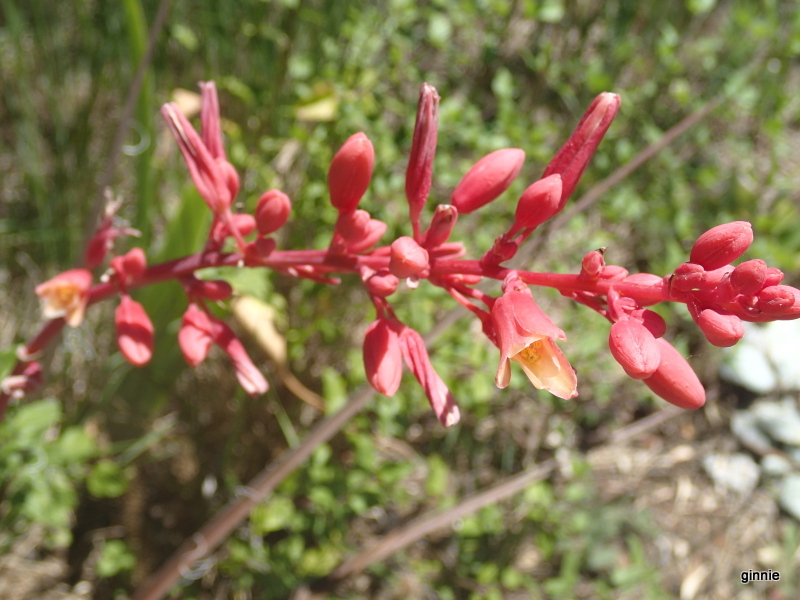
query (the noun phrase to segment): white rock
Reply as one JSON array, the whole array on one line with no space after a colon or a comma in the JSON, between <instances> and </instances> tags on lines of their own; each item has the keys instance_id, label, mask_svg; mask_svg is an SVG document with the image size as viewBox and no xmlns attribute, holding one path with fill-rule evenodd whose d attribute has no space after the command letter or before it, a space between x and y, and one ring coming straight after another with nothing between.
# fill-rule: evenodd
<instances>
[{"instance_id":1,"label":"white rock","mask_svg":"<svg viewBox=\"0 0 800 600\"><path fill-rule=\"evenodd\" d=\"M763 457L761 464L762 471L767 475L772 476L781 476L789 473L792 469L791 463L785 457L775 454L770 454Z\"/></svg>"},{"instance_id":2,"label":"white rock","mask_svg":"<svg viewBox=\"0 0 800 600\"><path fill-rule=\"evenodd\" d=\"M709 476L717 486L726 488L737 492L743 495L749 495L755 488L758 482L760 474L759 467L749 455L738 453L730 455L714 454L707 455L703 460L703 466Z\"/></svg>"},{"instance_id":3,"label":"white rock","mask_svg":"<svg viewBox=\"0 0 800 600\"><path fill-rule=\"evenodd\" d=\"M775 441L794 446L800 446L800 413L793 398L788 397L779 402L761 401L755 404L751 409L760 428Z\"/></svg>"},{"instance_id":4,"label":"white rock","mask_svg":"<svg viewBox=\"0 0 800 600\"><path fill-rule=\"evenodd\" d=\"M793 474L786 477L783 482L779 495L779 503L783 509L800 522L800 474Z\"/></svg>"},{"instance_id":5,"label":"white rock","mask_svg":"<svg viewBox=\"0 0 800 600\"><path fill-rule=\"evenodd\" d=\"M779 321L763 324L744 323L745 331L744 338L735 346L726 350L726 360L720 370L722 377L762 395L779 389L786 390L800 389L800 320L795 321Z\"/></svg>"}]
</instances>

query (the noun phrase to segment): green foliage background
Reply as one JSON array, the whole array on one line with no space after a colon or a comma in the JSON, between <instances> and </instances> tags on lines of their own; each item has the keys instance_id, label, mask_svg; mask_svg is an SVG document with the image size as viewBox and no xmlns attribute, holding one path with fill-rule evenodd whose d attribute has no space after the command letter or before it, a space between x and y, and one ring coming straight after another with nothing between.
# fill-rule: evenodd
<instances>
[{"instance_id":1,"label":"green foliage background","mask_svg":"<svg viewBox=\"0 0 800 600\"><path fill-rule=\"evenodd\" d=\"M796 197L800 15L793 3L699 0L666 3L536 0L392 1L248 0L232 3L174 0L145 78L124 152L113 173L112 189L126 200L122 215L138 230L151 263L199 250L210 220L156 111L179 88L196 90L196 81L215 79L219 88L229 155L243 178L237 208L251 211L262 191L277 186L293 197L293 217L280 237L282 248L325 247L336 214L327 204L325 177L331 156L351 133L365 131L376 148L375 177L362 206L391 225L385 239L408 233L403 185L419 83L431 82L442 97L431 206L442 202L472 163L491 150L518 146L528 154L521 174L508 193L480 213L460 219L456 235L477 258L510 221L519 192L536 179L595 95L605 90L622 94L622 110L586 173L574 201L706 102L721 101L711 114L560 229L551 232L526 269L575 271L585 251L608 245L607 261L663 275L684 260L694 238L711 226L731 219L752 221L757 237L750 254L784 270L791 285L800 281L800 232ZM163 284L139 293L159 332L153 364L132 370L115 351L109 306L96 306L80 330L66 332L59 348L47 354L49 399L14 408L0 430L0 543L8 549L29 525L42 526L50 548L66 548L75 571L96 550L96 598L111 597L132 589L266 464L297 443L320 414L295 399L257 349L252 352L274 386L263 399L246 398L220 356L192 372L183 365L174 337L185 302L177 285ZM285 597L297 584L327 573L351 552L415 513L455 503L459 498L563 448L577 463L592 431L614 430L657 404L605 355L606 323L544 291L539 296L568 334L565 351L580 374L580 400L570 403L535 393L518 373L502 394L492 384L496 354L466 318L436 339L433 362L462 406L463 424L445 432L437 426L418 387L409 377L395 398L379 398L287 481L222 550L203 578L186 584L183 597ZM98 205L98 176L105 168L115 129L159 3L152 0L77 0L61 3L3 0L0 27L0 281L0 345L11 348L36 330L34 284L77 263ZM371 569L366 588L347 588L348 597L393 597L391 591L410 585L407 597L502 598L516 591L534 597L655 597L673 590L645 552L654 534L647 518L625 510L630 497L605 506L595 498L579 468L571 482L541 482L519 497L465 519L451 532ZM271 275L228 273L238 292L257 296L277 308L293 372L333 410L364 382L359 340L373 312L354 279L333 288ZM397 298L399 317L424 334L453 307L445 295L424 285ZM686 313L667 308L670 334L691 350L696 368L712 388L717 358L691 329ZM122 524L124 535L89 548L90 532ZM535 428L557 433L554 443L527 449L523 443ZM541 562L526 568L519 557L533 539ZM41 468L54 476L37 480Z\"/></svg>"}]
</instances>

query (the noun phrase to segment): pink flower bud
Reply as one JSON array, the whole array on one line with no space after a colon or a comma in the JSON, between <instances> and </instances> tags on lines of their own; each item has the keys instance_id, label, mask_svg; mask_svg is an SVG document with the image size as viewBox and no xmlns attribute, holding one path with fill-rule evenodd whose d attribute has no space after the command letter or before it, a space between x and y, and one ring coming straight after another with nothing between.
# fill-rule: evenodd
<instances>
[{"instance_id":1,"label":"pink flower bud","mask_svg":"<svg viewBox=\"0 0 800 600\"><path fill-rule=\"evenodd\" d=\"M379 297L388 297L396 291L399 283L398 278L387 270L383 269L377 272L371 272L362 274L362 281L370 294Z\"/></svg>"},{"instance_id":2,"label":"pink flower bud","mask_svg":"<svg viewBox=\"0 0 800 600\"><path fill-rule=\"evenodd\" d=\"M631 313L631 317L641 322L655 338L661 338L666 332L666 323L663 317L654 311L648 310L636 310Z\"/></svg>"},{"instance_id":3,"label":"pink flower bud","mask_svg":"<svg viewBox=\"0 0 800 600\"><path fill-rule=\"evenodd\" d=\"M422 387L437 418L444 427L449 427L456 424L460 419L460 412L451 393L433 368L424 342L419 334L414 330L403 325L399 333L399 339L403 357L410 370Z\"/></svg>"},{"instance_id":4,"label":"pink flower bud","mask_svg":"<svg viewBox=\"0 0 800 600\"><path fill-rule=\"evenodd\" d=\"M507 189L522 167L525 156L524 150L511 148L498 150L487 155L478 161L463 177L452 193L451 202L462 215L472 212L494 200Z\"/></svg>"},{"instance_id":5,"label":"pink flower bud","mask_svg":"<svg viewBox=\"0 0 800 600\"><path fill-rule=\"evenodd\" d=\"M705 402L705 390L690 365L671 344L662 338L658 338L656 342L659 346L661 357L658 368L651 376L644 380L645 384L656 394L665 400L681 408L692 410L702 407Z\"/></svg>"},{"instance_id":6,"label":"pink flower bud","mask_svg":"<svg viewBox=\"0 0 800 600\"><path fill-rule=\"evenodd\" d=\"M196 188L214 214L220 215L229 210L233 198L229 186L229 173L223 169L209 151L190 123L182 113L176 104L168 103L162 107L161 112L176 140L182 153Z\"/></svg>"},{"instance_id":7,"label":"pink flower bud","mask_svg":"<svg viewBox=\"0 0 800 600\"><path fill-rule=\"evenodd\" d=\"M437 139L439 97L434 87L424 82L421 87L415 126L406 177L405 190L410 210L410 219L412 223L418 223L420 215L429 194L432 182L432 167L435 154Z\"/></svg>"},{"instance_id":8,"label":"pink flower bud","mask_svg":"<svg viewBox=\"0 0 800 600\"><path fill-rule=\"evenodd\" d=\"M628 277L629 273L625 268L617 265L608 265L602 268L599 278L604 280L621 281Z\"/></svg>"},{"instance_id":9,"label":"pink flower bud","mask_svg":"<svg viewBox=\"0 0 800 600\"><path fill-rule=\"evenodd\" d=\"M269 388L267 381L251 360L241 342L226 323L214 320L212 335L213 340L231 359L238 382L247 393L253 396L264 394Z\"/></svg>"},{"instance_id":10,"label":"pink flower bud","mask_svg":"<svg viewBox=\"0 0 800 600\"><path fill-rule=\"evenodd\" d=\"M399 387L402 375L402 353L397 333L386 318L381 318L370 324L364 336L363 353L363 359L368 381L376 391L390 397L394 395Z\"/></svg>"},{"instance_id":11,"label":"pink flower bud","mask_svg":"<svg viewBox=\"0 0 800 600\"><path fill-rule=\"evenodd\" d=\"M15 399L21 399L41 385L43 379L42 368L39 362L31 361L24 365L20 373L16 368L11 374L0 381L0 393ZM0 407L0 418L2 418L5 406Z\"/></svg>"},{"instance_id":12,"label":"pink flower bud","mask_svg":"<svg viewBox=\"0 0 800 600\"><path fill-rule=\"evenodd\" d=\"M394 241L391 246L389 271L400 279L404 279L419 274L428 267L429 263L428 252L420 246L410 237L403 236Z\"/></svg>"},{"instance_id":13,"label":"pink flower bud","mask_svg":"<svg viewBox=\"0 0 800 600\"><path fill-rule=\"evenodd\" d=\"M740 318L732 314L724 314L716 310L710 309L704 309L699 311L692 309L690 304L690 313L708 341L712 344L719 347L729 347L734 345L744 336L744 330L742 322Z\"/></svg>"},{"instance_id":14,"label":"pink flower bud","mask_svg":"<svg viewBox=\"0 0 800 600\"><path fill-rule=\"evenodd\" d=\"M332 160L328 174L328 185L330 193L331 204L341 212L347 212L355 210L368 187L372 176L374 161L374 149L372 144L364 133L359 132L351 136L338 151Z\"/></svg>"},{"instance_id":15,"label":"pink flower bud","mask_svg":"<svg viewBox=\"0 0 800 600\"><path fill-rule=\"evenodd\" d=\"M223 280L199 280L197 283L196 290L202 297L211 301L221 301L229 299L233 295L233 290L230 284Z\"/></svg>"},{"instance_id":16,"label":"pink flower bud","mask_svg":"<svg viewBox=\"0 0 800 600\"><path fill-rule=\"evenodd\" d=\"M756 307L766 315L773 317L777 320L787 320L795 317L789 316L798 314L798 307L800 307L800 291L790 286L782 285L775 285L761 290L757 295L757 300Z\"/></svg>"},{"instance_id":17,"label":"pink flower bud","mask_svg":"<svg viewBox=\"0 0 800 600\"><path fill-rule=\"evenodd\" d=\"M214 327L207 314L192 302L187 309L183 316L182 323L178 335L179 346L186 361L190 366L195 367L204 361L208 354L212 343L212 332Z\"/></svg>"},{"instance_id":18,"label":"pink flower bud","mask_svg":"<svg viewBox=\"0 0 800 600\"><path fill-rule=\"evenodd\" d=\"M241 214L229 214L229 220L230 224L223 219L216 220L209 235L209 246L206 248L212 248L217 250L221 249L225 241L229 237L233 237L237 240L249 235L255 230L256 226L255 218L251 215L243 213ZM235 230L235 232L230 231L232 226Z\"/></svg>"},{"instance_id":19,"label":"pink flower bud","mask_svg":"<svg viewBox=\"0 0 800 600\"><path fill-rule=\"evenodd\" d=\"M142 305L131 298L127 295L123 295L115 313L115 319L117 342L120 352L130 363L136 366L142 366L151 360L154 341L154 329L152 323Z\"/></svg>"},{"instance_id":20,"label":"pink flower bud","mask_svg":"<svg viewBox=\"0 0 800 600\"><path fill-rule=\"evenodd\" d=\"M766 271L765 280L762 289L769 287L778 285L782 281L784 277L784 273L780 269L769 267Z\"/></svg>"},{"instance_id":21,"label":"pink flower bud","mask_svg":"<svg viewBox=\"0 0 800 600\"><path fill-rule=\"evenodd\" d=\"M134 247L125 255L113 257L110 262L110 267L114 270L123 286L130 282L139 278L144 272L147 266L146 257L143 250L138 247Z\"/></svg>"},{"instance_id":22,"label":"pink flower bud","mask_svg":"<svg viewBox=\"0 0 800 600\"><path fill-rule=\"evenodd\" d=\"M368 211L359 209L347 212L340 212L335 226L335 230L347 243L358 243L369 233L371 217Z\"/></svg>"},{"instance_id":23,"label":"pink flower bud","mask_svg":"<svg viewBox=\"0 0 800 600\"><path fill-rule=\"evenodd\" d=\"M199 85L201 89L201 130L202 140L213 159L225 159L225 154L222 142L222 134L220 124L220 112L216 87L214 81L208 82L200 82Z\"/></svg>"},{"instance_id":24,"label":"pink flower bud","mask_svg":"<svg viewBox=\"0 0 800 600\"><path fill-rule=\"evenodd\" d=\"M704 283L704 289L713 289L718 287L723 284L725 284L729 281L729 277L734 269L733 265L727 264L722 267L713 270L707 271Z\"/></svg>"},{"instance_id":25,"label":"pink flower bud","mask_svg":"<svg viewBox=\"0 0 800 600\"><path fill-rule=\"evenodd\" d=\"M113 237L108 229L99 231L90 238L89 242L86 247L84 254L84 264L87 269L93 269L102 264L107 254L110 250L113 244Z\"/></svg>"},{"instance_id":26,"label":"pink flower bud","mask_svg":"<svg viewBox=\"0 0 800 600\"><path fill-rule=\"evenodd\" d=\"M367 226L364 236L358 242L347 243L347 251L356 254L366 251L377 243L384 233L387 227L386 223L375 219L370 219Z\"/></svg>"},{"instance_id":27,"label":"pink flower bud","mask_svg":"<svg viewBox=\"0 0 800 600\"><path fill-rule=\"evenodd\" d=\"M534 229L554 216L559 210L562 193L562 179L560 174L555 173L530 185L521 196L516 208L514 229Z\"/></svg>"},{"instance_id":28,"label":"pink flower bud","mask_svg":"<svg viewBox=\"0 0 800 600\"><path fill-rule=\"evenodd\" d=\"M232 200L237 196L240 186L240 179L238 173L233 165L225 159L217 159L217 164L223 177Z\"/></svg>"},{"instance_id":29,"label":"pink flower bud","mask_svg":"<svg viewBox=\"0 0 800 600\"><path fill-rule=\"evenodd\" d=\"M688 292L694 290L702 289L706 279L706 271L701 265L690 262L679 265L675 270L671 285L676 290L683 292Z\"/></svg>"},{"instance_id":30,"label":"pink flower bud","mask_svg":"<svg viewBox=\"0 0 800 600\"><path fill-rule=\"evenodd\" d=\"M435 248L446 242L450 235L456 223L458 216L458 211L453 205L444 205L440 204L436 208L429 228L423 237L424 241L423 245L427 248Z\"/></svg>"},{"instance_id":31,"label":"pink flower bud","mask_svg":"<svg viewBox=\"0 0 800 600\"><path fill-rule=\"evenodd\" d=\"M596 97L579 122L574 132L548 165L543 174L543 178L556 173L562 174L563 186L559 210L564 206L576 187L582 174L611 124L619 109L620 103L620 97L615 94L605 92Z\"/></svg>"},{"instance_id":32,"label":"pink flower bud","mask_svg":"<svg viewBox=\"0 0 800 600\"><path fill-rule=\"evenodd\" d=\"M603 255L604 255L604 248L602 249L588 252L582 259L580 275L591 280L595 280L599 278L604 269L605 263Z\"/></svg>"},{"instance_id":33,"label":"pink flower bud","mask_svg":"<svg viewBox=\"0 0 800 600\"><path fill-rule=\"evenodd\" d=\"M755 294L763 288L767 273L767 265L763 260L757 259L747 261L743 262L736 266L730 276L730 283L734 290L742 294L748 295Z\"/></svg>"},{"instance_id":34,"label":"pink flower bud","mask_svg":"<svg viewBox=\"0 0 800 600\"><path fill-rule=\"evenodd\" d=\"M661 359L661 354L656 340L650 331L640 322L627 318L612 324L609 336L609 348L614 358L623 368L628 376L635 379L645 379L654 373L658 367Z\"/></svg>"},{"instance_id":35,"label":"pink flower bud","mask_svg":"<svg viewBox=\"0 0 800 600\"><path fill-rule=\"evenodd\" d=\"M753 241L752 225L748 222L738 221L716 226L702 234L697 240L690 251L690 261L703 266L708 271L718 269L730 263L740 257L747 249Z\"/></svg>"},{"instance_id":36,"label":"pink flower bud","mask_svg":"<svg viewBox=\"0 0 800 600\"><path fill-rule=\"evenodd\" d=\"M247 254L250 257L258 259L263 259L268 257L276 247L277 243L273 238L266 238L260 237L248 245Z\"/></svg>"},{"instance_id":37,"label":"pink flower bud","mask_svg":"<svg viewBox=\"0 0 800 600\"><path fill-rule=\"evenodd\" d=\"M291 211L291 200L286 194L278 190L274 189L266 192L259 198L256 208L255 213L256 226L260 234L266 236L280 229L287 221Z\"/></svg>"},{"instance_id":38,"label":"pink flower bud","mask_svg":"<svg viewBox=\"0 0 800 600\"><path fill-rule=\"evenodd\" d=\"M73 269L64 272L37 286L35 292L43 302L43 314L45 318L51 319L63 317L69 326L76 327L81 323L87 306L92 282L92 275L87 269Z\"/></svg>"}]
</instances>

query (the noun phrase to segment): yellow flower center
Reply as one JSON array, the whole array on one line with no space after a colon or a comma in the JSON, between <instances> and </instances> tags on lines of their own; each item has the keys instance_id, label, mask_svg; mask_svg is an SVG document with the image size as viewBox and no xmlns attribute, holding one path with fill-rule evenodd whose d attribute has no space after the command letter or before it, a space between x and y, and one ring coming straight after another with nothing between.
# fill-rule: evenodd
<instances>
[{"instance_id":1,"label":"yellow flower center","mask_svg":"<svg viewBox=\"0 0 800 600\"><path fill-rule=\"evenodd\" d=\"M519 356L524 362L534 363L540 358L544 350L542 340L538 340L527 346L527 347L520 351Z\"/></svg>"}]
</instances>

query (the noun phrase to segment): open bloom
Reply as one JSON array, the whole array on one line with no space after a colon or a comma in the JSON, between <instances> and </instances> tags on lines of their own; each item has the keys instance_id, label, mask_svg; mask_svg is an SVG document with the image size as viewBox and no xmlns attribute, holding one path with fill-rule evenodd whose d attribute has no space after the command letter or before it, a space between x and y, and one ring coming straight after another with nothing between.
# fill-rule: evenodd
<instances>
[{"instance_id":1,"label":"open bloom","mask_svg":"<svg viewBox=\"0 0 800 600\"><path fill-rule=\"evenodd\" d=\"M85 269L73 269L64 272L37 286L35 292L43 302L43 313L45 318L51 319L63 317L70 327L77 327L82 322L87 304L92 281L91 272Z\"/></svg>"},{"instance_id":2,"label":"open bloom","mask_svg":"<svg viewBox=\"0 0 800 600\"><path fill-rule=\"evenodd\" d=\"M534 301L529 289L519 279L506 281L504 295L495 301L491 314L497 342L501 352L501 357L495 380L498 387L506 388L510 380L510 360L517 362L536 389L544 389L561 398L567 399L577 396L577 379L574 370L556 344L555 340L566 340L566 336L544 313Z\"/></svg>"}]
</instances>

